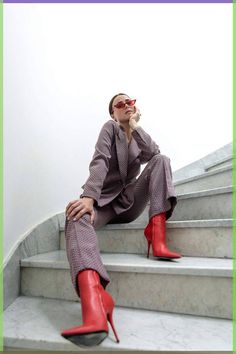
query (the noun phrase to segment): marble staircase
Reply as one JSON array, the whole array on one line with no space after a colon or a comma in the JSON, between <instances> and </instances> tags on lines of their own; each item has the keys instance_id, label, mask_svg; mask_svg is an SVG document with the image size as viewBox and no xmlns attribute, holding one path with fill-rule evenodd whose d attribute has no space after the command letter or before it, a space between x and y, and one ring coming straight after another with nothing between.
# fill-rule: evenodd
<instances>
[{"instance_id":1,"label":"marble staircase","mask_svg":"<svg viewBox=\"0 0 236 354\"><path fill-rule=\"evenodd\" d=\"M116 303L114 314L114 320L121 341L118 345L110 328L109 337L99 346L91 349L100 351L129 350L176 351L187 353L194 351L221 351L232 352L233 341L232 334L232 159L224 157L209 166L197 176L185 178L175 182L178 199L176 210L167 223L167 237L169 248L183 254L183 258L173 261L163 261L155 259L152 255L147 260L146 255L147 245L142 231L148 220L148 207L139 218L130 224L107 225L97 232L102 259L111 278L111 282L107 288L114 298ZM23 241L5 268L5 284L7 298L11 298L5 306L4 317L4 350L62 350L77 351L86 349L76 346L60 336L61 330L81 323L80 304L71 283L65 248L64 227L64 213L59 213L38 230ZM19 289L12 295L17 273Z\"/></svg>"}]
</instances>

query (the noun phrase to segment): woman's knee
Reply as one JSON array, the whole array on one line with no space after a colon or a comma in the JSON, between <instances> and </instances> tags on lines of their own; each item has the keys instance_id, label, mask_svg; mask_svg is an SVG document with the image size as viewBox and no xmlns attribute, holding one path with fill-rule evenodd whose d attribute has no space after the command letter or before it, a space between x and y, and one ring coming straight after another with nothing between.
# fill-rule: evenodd
<instances>
[{"instance_id":1,"label":"woman's knee","mask_svg":"<svg viewBox=\"0 0 236 354\"><path fill-rule=\"evenodd\" d=\"M89 213L85 213L84 215L77 220L69 219L71 220L66 219L65 224L65 237L69 234L73 233L74 231L75 233L78 228L79 227L83 227L83 228L87 226L92 226L91 221L91 216Z\"/></svg>"},{"instance_id":2,"label":"woman's knee","mask_svg":"<svg viewBox=\"0 0 236 354\"><path fill-rule=\"evenodd\" d=\"M168 163L170 162L170 158L168 156L161 154L157 154L153 156L149 162L149 163L154 162L163 162L161 161L165 162L169 162Z\"/></svg>"}]
</instances>

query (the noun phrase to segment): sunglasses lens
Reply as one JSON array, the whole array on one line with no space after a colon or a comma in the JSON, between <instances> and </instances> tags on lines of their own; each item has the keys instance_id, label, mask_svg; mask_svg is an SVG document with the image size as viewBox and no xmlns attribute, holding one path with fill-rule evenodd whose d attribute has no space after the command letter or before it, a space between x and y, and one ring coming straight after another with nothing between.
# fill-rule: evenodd
<instances>
[{"instance_id":1,"label":"sunglasses lens","mask_svg":"<svg viewBox=\"0 0 236 354\"><path fill-rule=\"evenodd\" d=\"M126 102L128 106L134 106L134 105L136 101L137 100L127 100Z\"/></svg>"},{"instance_id":2,"label":"sunglasses lens","mask_svg":"<svg viewBox=\"0 0 236 354\"><path fill-rule=\"evenodd\" d=\"M125 103L123 102L119 102L114 106L119 109L121 108L124 108L125 107Z\"/></svg>"}]
</instances>

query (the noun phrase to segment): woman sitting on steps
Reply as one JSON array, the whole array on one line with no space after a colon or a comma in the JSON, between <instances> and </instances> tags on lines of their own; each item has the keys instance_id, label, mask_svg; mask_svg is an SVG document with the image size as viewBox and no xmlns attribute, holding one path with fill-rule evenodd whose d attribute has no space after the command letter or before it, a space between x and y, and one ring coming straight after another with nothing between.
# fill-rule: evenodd
<instances>
[{"instance_id":1,"label":"woman sitting on steps","mask_svg":"<svg viewBox=\"0 0 236 354\"><path fill-rule=\"evenodd\" d=\"M139 124L140 113L135 104L136 100L123 93L119 93L112 98L109 105L109 112L112 118L105 123L100 132L95 148L95 152L89 167L90 175L83 187L83 193L78 200L71 201L66 208L66 222L65 227L66 249L70 270L73 285L81 301L83 324L63 331L60 335L78 345L92 346L100 343L108 336L108 320L111 325L117 341L119 341L113 322L112 315L114 307L114 302L111 296L105 289L110 280L109 276L101 260L96 230L109 223L128 223L135 220L144 210L150 199L149 222L144 231L148 247L147 257L152 244L152 253L155 257L167 259L181 258L180 254L170 251L166 245L166 220L171 216L177 202L176 196L172 182L172 174L169 158L161 154L158 146ZM140 175L141 164L148 163Z\"/></svg>"}]
</instances>

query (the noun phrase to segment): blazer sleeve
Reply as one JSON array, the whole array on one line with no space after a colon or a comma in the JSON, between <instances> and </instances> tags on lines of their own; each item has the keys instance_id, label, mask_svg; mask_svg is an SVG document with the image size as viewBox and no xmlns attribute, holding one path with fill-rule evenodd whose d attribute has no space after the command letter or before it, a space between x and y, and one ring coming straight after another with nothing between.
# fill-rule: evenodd
<instances>
[{"instance_id":1,"label":"blazer sleeve","mask_svg":"<svg viewBox=\"0 0 236 354\"><path fill-rule=\"evenodd\" d=\"M95 151L91 162L89 168L90 174L86 182L82 187L84 190L80 197L89 197L93 199L98 202L100 196L104 181L108 171L109 167L109 161L111 157L111 152L112 142L114 138L114 131L112 121L110 120L104 124L100 132L97 142L95 146Z\"/></svg>"},{"instance_id":2,"label":"blazer sleeve","mask_svg":"<svg viewBox=\"0 0 236 354\"><path fill-rule=\"evenodd\" d=\"M132 134L136 141L138 145L138 146L141 150L140 160L141 164L148 162L153 156L160 153L160 151L159 147L152 139L148 133L146 133L144 129L140 126L137 126L132 132Z\"/></svg>"}]
</instances>

